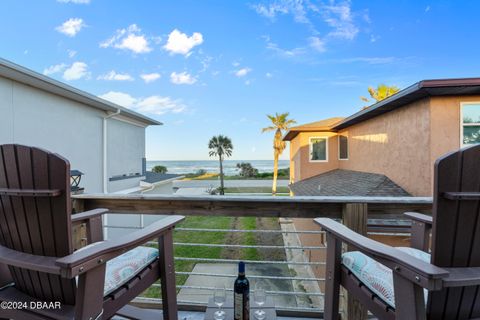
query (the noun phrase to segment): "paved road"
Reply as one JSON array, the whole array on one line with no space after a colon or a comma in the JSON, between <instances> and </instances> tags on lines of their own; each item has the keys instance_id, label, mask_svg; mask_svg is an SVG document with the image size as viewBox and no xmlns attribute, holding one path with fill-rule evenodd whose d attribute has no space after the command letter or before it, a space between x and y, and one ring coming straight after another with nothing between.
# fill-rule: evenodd
<instances>
[{"instance_id":1,"label":"paved road","mask_svg":"<svg viewBox=\"0 0 480 320\"><path fill-rule=\"evenodd\" d=\"M220 187L220 180L179 180L173 182L173 187L184 188L195 188L206 187L204 188L213 187ZM225 187L270 187L272 184L272 180L225 180ZM288 186L288 180L277 180L277 186Z\"/></svg>"}]
</instances>

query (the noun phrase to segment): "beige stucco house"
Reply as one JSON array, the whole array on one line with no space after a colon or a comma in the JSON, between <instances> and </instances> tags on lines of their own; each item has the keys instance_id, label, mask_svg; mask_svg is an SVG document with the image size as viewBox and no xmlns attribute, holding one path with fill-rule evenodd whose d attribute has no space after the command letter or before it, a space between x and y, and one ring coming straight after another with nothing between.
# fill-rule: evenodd
<instances>
[{"instance_id":1,"label":"beige stucco house","mask_svg":"<svg viewBox=\"0 0 480 320\"><path fill-rule=\"evenodd\" d=\"M445 79L421 81L399 92L392 96L346 118L332 118L291 128L284 137L284 141L290 141L290 162L291 187L295 194L307 193L321 195L326 188L326 182L335 180L333 174L341 174L357 181L359 172L373 174L364 178L371 184L378 180L381 186L372 186L373 193L380 189L380 194L394 190L393 195L402 195L406 193L416 196L431 196L433 179L433 165L436 159L447 152L458 149L467 144L480 143L480 78L468 78L466 79ZM388 188L383 188L384 183Z\"/></svg>"}]
</instances>

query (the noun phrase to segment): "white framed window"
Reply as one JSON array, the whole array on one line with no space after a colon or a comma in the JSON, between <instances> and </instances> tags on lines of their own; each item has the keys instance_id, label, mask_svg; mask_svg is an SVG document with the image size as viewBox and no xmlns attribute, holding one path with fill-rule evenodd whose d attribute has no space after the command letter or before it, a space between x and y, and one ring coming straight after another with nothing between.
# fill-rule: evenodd
<instances>
[{"instance_id":1,"label":"white framed window","mask_svg":"<svg viewBox=\"0 0 480 320\"><path fill-rule=\"evenodd\" d=\"M470 102L468 103L461 103L461 136L460 134L461 141L461 145L467 145L480 143L480 102Z\"/></svg>"},{"instance_id":2,"label":"white framed window","mask_svg":"<svg viewBox=\"0 0 480 320\"><path fill-rule=\"evenodd\" d=\"M348 160L349 153L348 152L348 137L344 135L338 135L338 159L341 160Z\"/></svg>"},{"instance_id":3,"label":"white framed window","mask_svg":"<svg viewBox=\"0 0 480 320\"><path fill-rule=\"evenodd\" d=\"M326 137L310 137L309 142L309 161L312 162L328 162L328 137L324 136Z\"/></svg>"}]
</instances>

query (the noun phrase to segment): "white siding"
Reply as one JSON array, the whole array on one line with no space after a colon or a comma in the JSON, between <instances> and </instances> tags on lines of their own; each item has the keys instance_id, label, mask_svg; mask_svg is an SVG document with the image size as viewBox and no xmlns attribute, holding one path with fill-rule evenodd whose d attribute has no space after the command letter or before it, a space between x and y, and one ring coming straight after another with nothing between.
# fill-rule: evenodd
<instances>
[{"instance_id":1,"label":"white siding","mask_svg":"<svg viewBox=\"0 0 480 320\"><path fill-rule=\"evenodd\" d=\"M81 185L90 193L103 192L103 117L107 114L102 111L44 91L13 81L0 77L0 144L9 143L15 143L40 147L58 153L70 161L72 169L77 169L85 173ZM114 165L111 172L135 170L141 173L142 159L145 153L145 132L144 128L122 122L120 126L115 125L120 121L111 119L108 124L112 126L112 138L111 142L117 144L111 151L111 156L114 160L107 163ZM138 179L129 179L131 184L123 183L127 189L138 185ZM139 161L135 168L134 160Z\"/></svg>"},{"instance_id":2,"label":"white siding","mask_svg":"<svg viewBox=\"0 0 480 320\"><path fill-rule=\"evenodd\" d=\"M107 126L107 156L108 178L123 175L127 175L139 173L142 174L142 160L145 154L145 128L132 124L114 119L109 119ZM108 192L116 192L120 190L128 189L139 185L139 182L145 178L140 178L136 177L122 180L112 181L109 182L109 188Z\"/></svg>"}]
</instances>

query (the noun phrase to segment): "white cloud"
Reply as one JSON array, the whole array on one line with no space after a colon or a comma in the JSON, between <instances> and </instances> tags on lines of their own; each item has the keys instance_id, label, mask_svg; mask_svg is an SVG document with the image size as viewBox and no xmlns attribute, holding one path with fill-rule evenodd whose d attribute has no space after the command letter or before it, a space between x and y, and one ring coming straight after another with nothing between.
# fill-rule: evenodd
<instances>
[{"instance_id":1,"label":"white cloud","mask_svg":"<svg viewBox=\"0 0 480 320\"><path fill-rule=\"evenodd\" d=\"M136 107L137 111L141 112L152 113L161 115L167 113L181 113L186 110L186 106L178 100L174 100L169 97L164 97L154 95L156 96L151 96L140 100Z\"/></svg>"},{"instance_id":2,"label":"white cloud","mask_svg":"<svg viewBox=\"0 0 480 320\"><path fill-rule=\"evenodd\" d=\"M425 9L425 12L429 12L431 9L430 5L427 5Z\"/></svg>"},{"instance_id":3,"label":"white cloud","mask_svg":"<svg viewBox=\"0 0 480 320\"><path fill-rule=\"evenodd\" d=\"M64 71L63 75L63 79L67 80L67 81L80 79L89 75L88 68L87 64L83 62L74 62L71 66Z\"/></svg>"},{"instance_id":4,"label":"white cloud","mask_svg":"<svg viewBox=\"0 0 480 320\"><path fill-rule=\"evenodd\" d=\"M319 17L333 30L328 33L329 37L351 40L358 34L359 30L353 18L360 15L357 13L353 13L351 9L351 2L347 0L343 0L337 1L333 0L327 1L323 4L307 0L275 0L267 4L257 4L252 6L255 11L260 15L274 21L278 15L293 15L294 21L307 25L311 33L315 36L319 34L316 25ZM363 19L368 23L370 23L368 12L363 14Z\"/></svg>"},{"instance_id":5,"label":"white cloud","mask_svg":"<svg viewBox=\"0 0 480 320\"><path fill-rule=\"evenodd\" d=\"M142 33L140 28L135 24L131 24L128 28L124 29L118 29L114 36L100 43L100 47L105 48L111 47L125 50L129 50L135 53L147 53L153 50L149 45L149 42L146 36Z\"/></svg>"},{"instance_id":6,"label":"white cloud","mask_svg":"<svg viewBox=\"0 0 480 320\"><path fill-rule=\"evenodd\" d=\"M73 58L77 53L77 51L69 49L67 51L69 58Z\"/></svg>"},{"instance_id":7,"label":"white cloud","mask_svg":"<svg viewBox=\"0 0 480 320\"><path fill-rule=\"evenodd\" d=\"M334 30L329 33L329 36L344 39L351 40L355 38L359 31L353 20L353 16L351 11L350 2L344 2L335 6L334 4L325 6L323 11L324 15L324 19L327 24L334 29Z\"/></svg>"},{"instance_id":8,"label":"white cloud","mask_svg":"<svg viewBox=\"0 0 480 320\"><path fill-rule=\"evenodd\" d=\"M188 56L192 53L190 52L194 47L203 43L203 38L202 34L198 32L194 32L190 37L176 29L174 29L169 35L166 45L165 44L164 49L170 52L170 54L180 54Z\"/></svg>"},{"instance_id":9,"label":"white cloud","mask_svg":"<svg viewBox=\"0 0 480 320\"><path fill-rule=\"evenodd\" d=\"M147 74L141 74L140 77L146 82L144 83L149 83L157 80L162 77L161 76L159 73L151 73Z\"/></svg>"},{"instance_id":10,"label":"white cloud","mask_svg":"<svg viewBox=\"0 0 480 320\"><path fill-rule=\"evenodd\" d=\"M137 100L137 99L126 93L113 91L111 91L99 96L101 98L112 102L119 105L127 108L131 108L136 104Z\"/></svg>"},{"instance_id":11,"label":"white cloud","mask_svg":"<svg viewBox=\"0 0 480 320\"><path fill-rule=\"evenodd\" d=\"M175 73L177 72L172 72L170 76L170 81L175 84L189 84L189 85L193 84L198 80L187 72Z\"/></svg>"},{"instance_id":12,"label":"white cloud","mask_svg":"<svg viewBox=\"0 0 480 320\"><path fill-rule=\"evenodd\" d=\"M296 57L302 55L306 53L306 49L303 47L298 47L291 49L286 49L279 47L277 43L272 42L268 36L265 36L264 39L265 39L267 44L266 48L273 51L279 55L279 56L289 58Z\"/></svg>"},{"instance_id":13,"label":"white cloud","mask_svg":"<svg viewBox=\"0 0 480 320\"><path fill-rule=\"evenodd\" d=\"M99 80L118 81L133 81L134 79L132 76L126 73L122 74L117 72L113 70L105 74L101 75L96 78Z\"/></svg>"},{"instance_id":14,"label":"white cloud","mask_svg":"<svg viewBox=\"0 0 480 320\"><path fill-rule=\"evenodd\" d=\"M274 20L278 14L292 14L296 22L305 23L311 23L307 17L307 9L304 5L302 0L279 0L281 1L276 1L268 5L262 4L253 5L253 9L259 14L272 20Z\"/></svg>"},{"instance_id":15,"label":"white cloud","mask_svg":"<svg viewBox=\"0 0 480 320\"><path fill-rule=\"evenodd\" d=\"M164 97L156 95L151 96L144 98L136 98L126 93L120 92L111 91L104 94L99 96L99 97L141 113L147 113L161 115L167 113L180 113L184 112L188 109L180 100L176 100L169 97Z\"/></svg>"},{"instance_id":16,"label":"white cloud","mask_svg":"<svg viewBox=\"0 0 480 320\"><path fill-rule=\"evenodd\" d=\"M319 37L310 37L309 40L310 47L311 47L318 52L325 52L326 50L325 46L325 42L320 39Z\"/></svg>"},{"instance_id":17,"label":"white cloud","mask_svg":"<svg viewBox=\"0 0 480 320\"><path fill-rule=\"evenodd\" d=\"M238 77L243 77L247 75L247 74L251 72L251 69L247 67L246 68L242 68L236 71L235 70L235 75Z\"/></svg>"},{"instance_id":18,"label":"white cloud","mask_svg":"<svg viewBox=\"0 0 480 320\"><path fill-rule=\"evenodd\" d=\"M269 72L268 71L265 75L265 77L270 78L274 77L273 76L273 74Z\"/></svg>"},{"instance_id":19,"label":"white cloud","mask_svg":"<svg viewBox=\"0 0 480 320\"><path fill-rule=\"evenodd\" d=\"M74 37L85 25L82 19L80 18L70 18L61 25L55 28L58 32L62 33L70 37Z\"/></svg>"},{"instance_id":20,"label":"white cloud","mask_svg":"<svg viewBox=\"0 0 480 320\"><path fill-rule=\"evenodd\" d=\"M64 3L83 4L89 4L90 2L90 0L57 0L57 2Z\"/></svg>"},{"instance_id":21,"label":"white cloud","mask_svg":"<svg viewBox=\"0 0 480 320\"><path fill-rule=\"evenodd\" d=\"M45 69L44 68L43 74L48 76L56 73L62 72L67 66L65 63L60 63L62 64L53 65Z\"/></svg>"}]
</instances>

